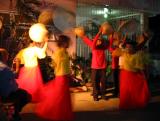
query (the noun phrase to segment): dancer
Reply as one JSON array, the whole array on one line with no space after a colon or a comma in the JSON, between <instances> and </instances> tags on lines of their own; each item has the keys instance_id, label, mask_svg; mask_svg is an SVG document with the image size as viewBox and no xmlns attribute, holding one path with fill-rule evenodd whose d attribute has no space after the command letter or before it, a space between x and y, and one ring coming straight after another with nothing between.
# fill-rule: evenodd
<instances>
[{"instance_id":1,"label":"dancer","mask_svg":"<svg viewBox=\"0 0 160 121\"><path fill-rule=\"evenodd\" d=\"M41 100L43 98L42 93L43 82L42 77L39 66L38 65L38 58L44 58L46 56L45 51L46 51L48 38L47 35L48 31L46 29L44 30L43 31L43 36L40 41L45 41L43 48L40 48L36 46L37 42L35 42L35 40L31 38L33 41L29 46L22 51L21 56L21 62L22 60L24 61L24 65L20 70L19 75L17 81L18 84L20 88L27 90L32 96L32 102L37 102ZM42 28L44 29L44 27Z\"/></svg>"},{"instance_id":2,"label":"dancer","mask_svg":"<svg viewBox=\"0 0 160 121\"><path fill-rule=\"evenodd\" d=\"M69 46L70 39L69 37L64 35L60 35L59 38L56 43L58 48L57 49L53 54L53 63L55 74L55 79L52 81L48 82L44 88L45 98L38 104L37 105L36 111L38 115L42 117L50 120L59 121L69 121L73 120L73 115L71 103L71 99L69 89L69 83L70 69L69 56L67 50L67 49Z\"/></svg>"},{"instance_id":3,"label":"dancer","mask_svg":"<svg viewBox=\"0 0 160 121\"><path fill-rule=\"evenodd\" d=\"M114 89L113 96L118 97L119 95L119 58L122 53L123 48L125 41L127 35L126 34L123 38L120 32L113 32L109 37L110 42L112 42L113 43L109 50L111 54L111 60L112 58L111 64L112 72L112 76L114 84Z\"/></svg>"},{"instance_id":4,"label":"dancer","mask_svg":"<svg viewBox=\"0 0 160 121\"><path fill-rule=\"evenodd\" d=\"M81 37L85 44L87 44L92 50L92 62L91 67L92 69L91 74L91 78L93 86L93 97L94 101L98 101L99 99L98 97L100 93L102 98L102 99L106 100L105 92L106 88L105 84L106 86L105 80L106 82L106 66L107 66L105 54L105 50L110 48L109 44L110 45L112 45L112 43L111 41L108 45L107 42L102 37L105 35L110 33L110 31L108 32L109 28L110 30L110 25L107 23L103 24L102 25L99 30L99 31L93 40L93 41L88 38L85 34L83 29L79 30L79 32L74 32L78 35L77 36ZM108 26L103 26L106 24ZM76 30L78 31L78 29ZM107 31L107 34L106 32Z\"/></svg>"},{"instance_id":5,"label":"dancer","mask_svg":"<svg viewBox=\"0 0 160 121\"><path fill-rule=\"evenodd\" d=\"M127 42L126 40L126 46L125 53L119 58L121 58L120 65L120 103L119 105L120 109L132 109L141 108L145 107L148 103L149 102L150 94L148 87L147 81L144 73L145 67L148 64L144 62L147 62L144 52L138 51L136 51L136 47L137 47L136 43L132 42Z\"/></svg>"},{"instance_id":6,"label":"dancer","mask_svg":"<svg viewBox=\"0 0 160 121\"><path fill-rule=\"evenodd\" d=\"M120 33L116 32L113 32L110 36L109 38L111 42L112 41L113 41L113 45L112 45L110 50L112 59L111 64L112 72L112 76L114 83L114 88L115 86L113 95L117 97L119 93L119 64L118 66L119 62L119 56L118 56L114 53L117 53L117 51L120 51L119 46L119 45L121 41L121 37Z\"/></svg>"}]
</instances>

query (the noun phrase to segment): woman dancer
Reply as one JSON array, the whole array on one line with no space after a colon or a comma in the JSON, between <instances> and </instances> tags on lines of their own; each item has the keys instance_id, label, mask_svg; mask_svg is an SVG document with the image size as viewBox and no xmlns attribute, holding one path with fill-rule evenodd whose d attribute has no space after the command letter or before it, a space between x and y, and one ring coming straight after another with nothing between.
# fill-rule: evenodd
<instances>
[{"instance_id":1,"label":"woman dancer","mask_svg":"<svg viewBox=\"0 0 160 121\"><path fill-rule=\"evenodd\" d=\"M145 107L148 103L149 102L150 94L148 87L147 80L144 73L145 68L147 64L147 59L144 52L140 51L136 51L136 47L137 47L136 43L132 42L127 42L126 40L126 46L125 53L119 58L121 58L120 65L120 103L119 105L120 109L130 109L141 108Z\"/></svg>"},{"instance_id":2,"label":"woman dancer","mask_svg":"<svg viewBox=\"0 0 160 121\"><path fill-rule=\"evenodd\" d=\"M41 40L35 40L38 41L45 41L43 48L40 48L36 46L37 42L36 43L34 38L33 41L29 46L30 47L25 48L21 53L21 57L19 57L19 60L23 60L24 64L24 65L20 70L19 75L17 79L17 82L20 88L24 89L29 92L32 96L32 102L36 102L40 101L43 97L42 96L42 90L43 82L39 66L38 65L38 58L44 58L46 56L45 51L46 51L48 38L47 35L48 31L46 29L44 25L40 24L37 24L41 26L40 29L42 29L43 35L43 37L41 37ZM32 40L32 37L31 38Z\"/></svg>"},{"instance_id":3,"label":"woman dancer","mask_svg":"<svg viewBox=\"0 0 160 121\"><path fill-rule=\"evenodd\" d=\"M70 71L69 56L67 50L67 49L69 46L70 39L69 37L64 35L60 35L59 38L56 43L58 48L53 54L53 63L55 74L55 79L52 81L51 81L44 87L45 99L44 99L38 104L37 105L36 111L38 115L42 117L50 120L59 121L69 121L73 120L73 114L72 110L70 94L69 89L69 81Z\"/></svg>"}]
</instances>

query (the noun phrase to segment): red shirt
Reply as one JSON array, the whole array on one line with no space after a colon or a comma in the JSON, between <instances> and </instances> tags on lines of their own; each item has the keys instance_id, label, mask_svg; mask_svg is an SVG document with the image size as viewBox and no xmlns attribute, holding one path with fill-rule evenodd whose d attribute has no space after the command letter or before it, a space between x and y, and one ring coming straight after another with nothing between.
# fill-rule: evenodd
<instances>
[{"instance_id":1,"label":"red shirt","mask_svg":"<svg viewBox=\"0 0 160 121\"><path fill-rule=\"evenodd\" d=\"M119 57L113 57L112 55L112 67L111 65L112 69L118 69L119 67Z\"/></svg>"},{"instance_id":2,"label":"red shirt","mask_svg":"<svg viewBox=\"0 0 160 121\"><path fill-rule=\"evenodd\" d=\"M106 67L106 61L105 50L110 48L108 47L110 46L107 46L103 48L99 49L96 48L96 43L100 35L101 34L97 34L93 40L93 41L89 39L89 38L85 36L84 38L83 36L83 40L92 50L92 57L91 68L94 69L105 69Z\"/></svg>"},{"instance_id":3,"label":"red shirt","mask_svg":"<svg viewBox=\"0 0 160 121\"><path fill-rule=\"evenodd\" d=\"M119 57L112 56L112 60L111 65L112 69L116 69L119 68ZM112 48L111 46L113 45L110 45L109 51L112 53L116 48ZM112 36L109 40L112 44L114 40Z\"/></svg>"}]
</instances>

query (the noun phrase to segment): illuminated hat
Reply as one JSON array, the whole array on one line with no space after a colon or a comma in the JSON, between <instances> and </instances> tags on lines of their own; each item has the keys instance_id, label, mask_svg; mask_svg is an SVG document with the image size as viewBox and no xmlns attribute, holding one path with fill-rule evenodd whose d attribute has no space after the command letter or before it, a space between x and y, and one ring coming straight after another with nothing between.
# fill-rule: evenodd
<instances>
[{"instance_id":1,"label":"illuminated hat","mask_svg":"<svg viewBox=\"0 0 160 121\"><path fill-rule=\"evenodd\" d=\"M101 28L102 30L102 34L108 34L108 35L112 33L114 31L113 28L109 22L105 22L103 24L102 22Z\"/></svg>"},{"instance_id":2,"label":"illuminated hat","mask_svg":"<svg viewBox=\"0 0 160 121\"><path fill-rule=\"evenodd\" d=\"M39 23L35 23L37 24L32 25L29 30L29 37L30 37L32 41L37 42L43 42L45 37L46 37L46 36L48 32L44 24Z\"/></svg>"}]
</instances>

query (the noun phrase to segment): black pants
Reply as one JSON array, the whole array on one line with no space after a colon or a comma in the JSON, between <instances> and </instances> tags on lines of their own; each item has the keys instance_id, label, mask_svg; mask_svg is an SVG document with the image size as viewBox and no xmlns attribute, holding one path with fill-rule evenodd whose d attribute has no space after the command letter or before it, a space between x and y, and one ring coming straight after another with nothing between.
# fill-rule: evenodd
<instances>
[{"instance_id":1,"label":"black pants","mask_svg":"<svg viewBox=\"0 0 160 121\"><path fill-rule=\"evenodd\" d=\"M2 102L12 102L14 106L15 110L15 113L19 113L25 105L31 101L31 95L26 91L22 89L19 89L14 92L10 93L8 97L2 97Z\"/></svg>"},{"instance_id":2,"label":"black pants","mask_svg":"<svg viewBox=\"0 0 160 121\"><path fill-rule=\"evenodd\" d=\"M91 74L91 79L93 86L93 97L96 98L97 98L99 93L101 93L102 96L105 96L105 92L106 88L105 84L107 83L105 83L106 77L106 70L104 69L92 69Z\"/></svg>"},{"instance_id":3,"label":"black pants","mask_svg":"<svg viewBox=\"0 0 160 121\"><path fill-rule=\"evenodd\" d=\"M114 95L118 95L119 93L119 69L112 69L112 73L114 84L115 89L114 90Z\"/></svg>"}]
</instances>

